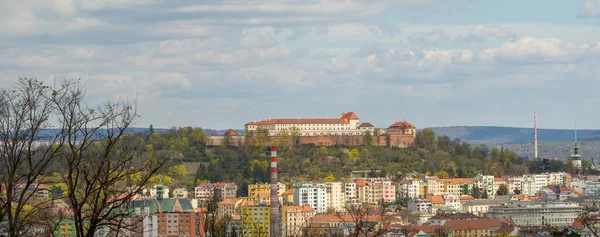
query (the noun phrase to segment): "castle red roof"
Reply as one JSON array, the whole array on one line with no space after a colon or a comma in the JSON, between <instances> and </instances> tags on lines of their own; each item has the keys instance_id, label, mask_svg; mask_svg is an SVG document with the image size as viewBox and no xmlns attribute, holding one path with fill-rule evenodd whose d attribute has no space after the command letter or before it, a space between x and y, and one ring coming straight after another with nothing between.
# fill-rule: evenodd
<instances>
[{"instance_id":1,"label":"castle red roof","mask_svg":"<svg viewBox=\"0 0 600 237\"><path fill-rule=\"evenodd\" d=\"M247 123L246 125L261 125L284 124L348 124L350 120L359 120L358 116L353 112L346 113L342 113L340 118L283 118L267 119L260 121L255 121Z\"/></svg>"},{"instance_id":2,"label":"castle red roof","mask_svg":"<svg viewBox=\"0 0 600 237\"><path fill-rule=\"evenodd\" d=\"M353 112L349 112L347 113L342 113L341 116L342 119L354 120L358 120L359 119L357 115Z\"/></svg>"},{"instance_id":3,"label":"castle red roof","mask_svg":"<svg viewBox=\"0 0 600 237\"><path fill-rule=\"evenodd\" d=\"M388 128L392 128L407 129L412 129L416 128L416 127L409 123L404 121L405 122L396 122L389 126Z\"/></svg>"},{"instance_id":4,"label":"castle red roof","mask_svg":"<svg viewBox=\"0 0 600 237\"><path fill-rule=\"evenodd\" d=\"M239 135L235 130L231 129L230 129L224 133L224 136L239 136Z\"/></svg>"},{"instance_id":5,"label":"castle red roof","mask_svg":"<svg viewBox=\"0 0 600 237\"><path fill-rule=\"evenodd\" d=\"M358 126L359 128L364 127L374 127L371 123L365 122L362 123Z\"/></svg>"}]
</instances>

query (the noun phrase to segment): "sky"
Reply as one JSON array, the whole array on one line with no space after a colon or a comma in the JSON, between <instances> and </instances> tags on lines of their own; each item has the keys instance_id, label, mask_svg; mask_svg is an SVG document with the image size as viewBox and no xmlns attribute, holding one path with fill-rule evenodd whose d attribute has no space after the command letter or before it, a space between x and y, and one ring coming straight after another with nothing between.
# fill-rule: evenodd
<instances>
[{"instance_id":1,"label":"sky","mask_svg":"<svg viewBox=\"0 0 600 237\"><path fill-rule=\"evenodd\" d=\"M87 87L87 103L94 104L105 100L136 99L140 116L136 127L158 127L189 126L220 129L241 128L248 122L268 118L339 117L342 112L354 111L364 123L369 121L377 127L387 127L395 121L405 120L420 128L457 125L531 127L533 123L533 111L537 111L539 128L572 128L575 122L579 128L600 129L600 0L275 0L271 1L185 0L0 0L0 87L9 88L21 77L33 77L50 82L80 78Z\"/></svg>"}]
</instances>

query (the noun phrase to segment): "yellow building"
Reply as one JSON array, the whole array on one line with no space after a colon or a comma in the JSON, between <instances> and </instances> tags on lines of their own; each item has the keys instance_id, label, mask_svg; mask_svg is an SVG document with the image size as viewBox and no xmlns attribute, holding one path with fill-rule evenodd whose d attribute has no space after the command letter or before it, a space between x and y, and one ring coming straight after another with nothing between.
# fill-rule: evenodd
<instances>
[{"instance_id":1,"label":"yellow building","mask_svg":"<svg viewBox=\"0 0 600 237\"><path fill-rule=\"evenodd\" d=\"M269 206L265 205L245 205L247 206L242 206L241 210L242 228L243 236L270 236L270 217Z\"/></svg>"},{"instance_id":2,"label":"yellow building","mask_svg":"<svg viewBox=\"0 0 600 237\"><path fill-rule=\"evenodd\" d=\"M269 196L270 194L270 185L266 183L260 184L262 183L257 183L259 184L249 184L248 187L248 197L254 197Z\"/></svg>"},{"instance_id":3,"label":"yellow building","mask_svg":"<svg viewBox=\"0 0 600 237\"><path fill-rule=\"evenodd\" d=\"M451 231L452 236L457 237L481 237L494 236L499 228L503 226L500 219L469 219L467 220L449 220L445 222L443 229Z\"/></svg>"},{"instance_id":4,"label":"yellow building","mask_svg":"<svg viewBox=\"0 0 600 237\"><path fill-rule=\"evenodd\" d=\"M75 226L75 222L71 220L64 220L59 222L58 226L59 227L54 230L54 236L63 237L75 237L76 235Z\"/></svg>"},{"instance_id":5,"label":"yellow building","mask_svg":"<svg viewBox=\"0 0 600 237\"><path fill-rule=\"evenodd\" d=\"M428 182L421 181L419 184L419 197L423 197L422 198L426 197L426 195L428 191Z\"/></svg>"}]
</instances>

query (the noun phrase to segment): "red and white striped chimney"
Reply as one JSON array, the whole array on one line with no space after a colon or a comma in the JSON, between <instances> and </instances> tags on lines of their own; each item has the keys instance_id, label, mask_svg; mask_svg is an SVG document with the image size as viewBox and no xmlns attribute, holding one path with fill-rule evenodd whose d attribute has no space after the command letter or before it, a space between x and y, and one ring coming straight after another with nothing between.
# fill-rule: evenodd
<instances>
[{"instance_id":1,"label":"red and white striped chimney","mask_svg":"<svg viewBox=\"0 0 600 237\"><path fill-rule=\"evenodd\" d=\"M277 168L277 151L276 146L271 146L271 155L270 178L270 236L277 237L281 236L281 226L279 210L278 194L277 189L278 189Z\"/></svg>"}]
</instances>

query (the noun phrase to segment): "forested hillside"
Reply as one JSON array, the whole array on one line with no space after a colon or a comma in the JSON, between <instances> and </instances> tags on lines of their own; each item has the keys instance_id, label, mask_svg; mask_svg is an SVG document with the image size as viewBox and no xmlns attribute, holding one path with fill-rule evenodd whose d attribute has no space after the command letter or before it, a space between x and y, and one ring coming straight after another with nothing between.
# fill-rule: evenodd
<instances>
[{"instance_id":1,"label":"forested hillside","mask_svg":"<svg viewBox=\"0 0 600 237\"><path fill-rule=\"evenodd\" d=\"M432 130L426 129L417 135L416 145L405 149L370 146L349 146L345 145L322 147L312 145L282 146L278 147L278 164L280 180L284 182L295 182L303 180L341 180L348 177L353 170L382 170L379 174L371 173L371 175L392 176L397 179L409 173L423 174L427 173L436 174L442 177L473 177L479 172L496 175L529 173L529 163L518 159L515 152L493 148L482 145L474 146L459 139L451 139L445 136L436 136ZM267 146L215 147L206 147L207 136L202 129L187 127L159 132L149 131L130 135L131 144L140 147L140 152L167 157L169 162L161 171L162 178L168 185L192 188L200 182L209 181L214 182L225 181L235 182L240 188L240 193L244 195L247 183L268 182L269 152ZM564 169L561 165L553 169Z\"/></svg>"}]
</instances>

